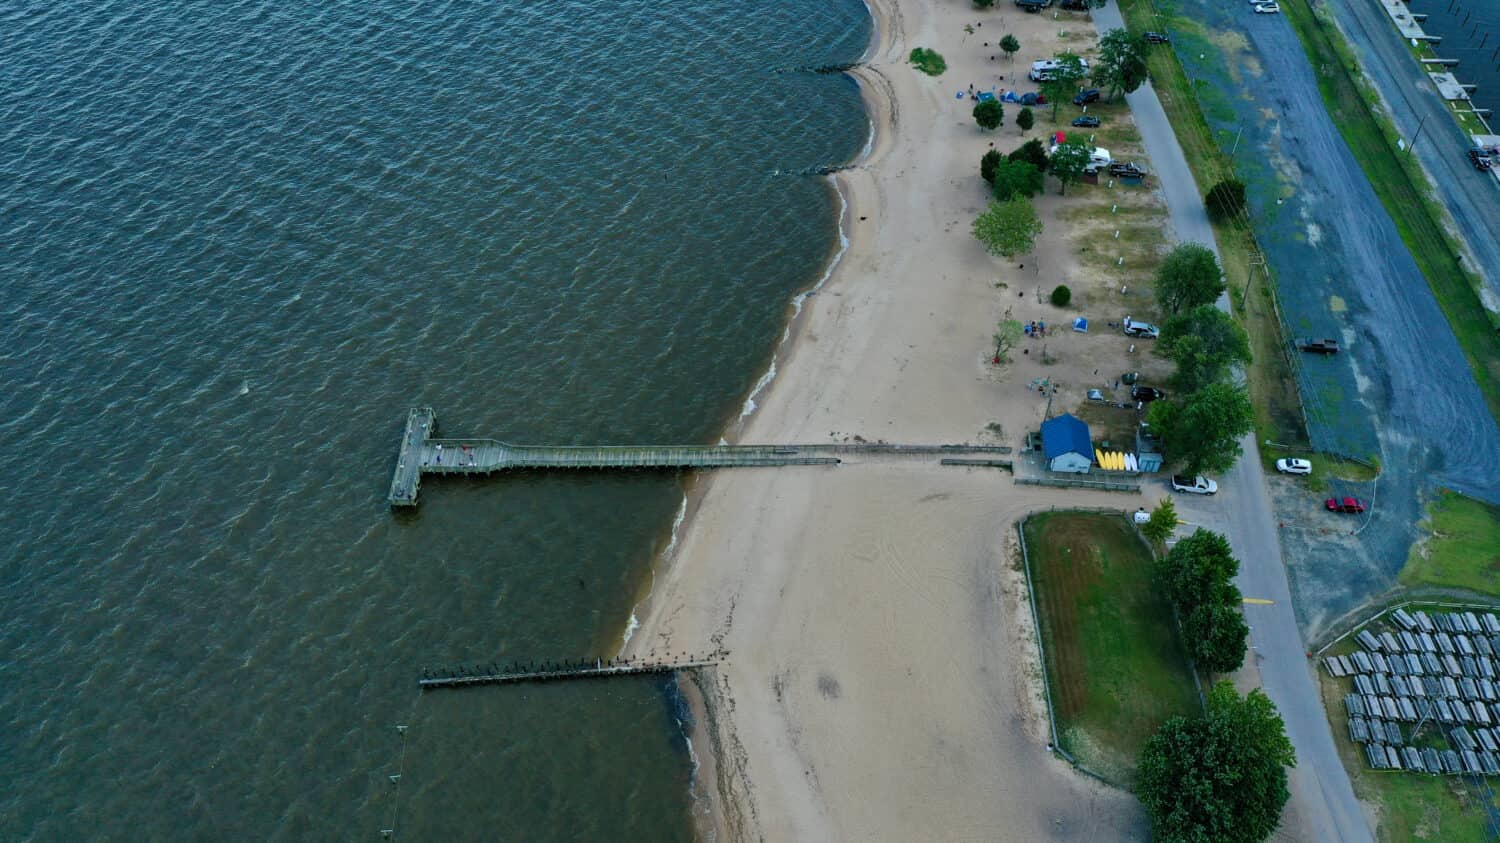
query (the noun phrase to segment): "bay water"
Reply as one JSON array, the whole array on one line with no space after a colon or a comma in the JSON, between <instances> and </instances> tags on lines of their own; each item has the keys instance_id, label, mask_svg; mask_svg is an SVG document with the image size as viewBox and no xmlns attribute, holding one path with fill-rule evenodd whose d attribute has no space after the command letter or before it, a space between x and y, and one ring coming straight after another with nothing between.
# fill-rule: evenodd
<instances>
[{"instance_id":1,"label":"bay water","mask_svg":"<svg viewBox=\"0 0 1500 843\"><path fill-rule=\"evenodd\" d=\"M0 593L0 840L371 840L390 827L403 839L672 840L691 836L691 760L668 681L631 679L420 694L423 667L607 655L615 651L682 499L682 478L669 474L522 474L484 480L428 480L418 511L392 513L384 500L406 409L435 406L444 432L540 444L712 442L741 411L779 343L790 298L817 280L838 248L838 197L823 178L783 174L852 160L867 140L868 122L852 80L797 69L857 60L870 40L870 17L860 0L782 0L778 3L563 0L15 2L0 10L0 385L0 446L5 470Z\"/></svg>"}]
</instances>

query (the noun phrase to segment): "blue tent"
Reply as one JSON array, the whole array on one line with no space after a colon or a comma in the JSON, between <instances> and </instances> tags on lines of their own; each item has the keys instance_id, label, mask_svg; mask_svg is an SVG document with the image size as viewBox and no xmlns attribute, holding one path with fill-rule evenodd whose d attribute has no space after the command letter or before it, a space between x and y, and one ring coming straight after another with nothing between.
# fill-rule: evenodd
<instances>
[{"instance_id":1,"label":"blue tent","mask_svg":"<svg viewBox=\"0 0 1500 843\"><path fill-rule=\"evenodd\" d=\"M1086 318L1079 316L1073 322L1073 330L1077 332L1086 333L1088 329L1088 322Z\"/></svg>"}]
</instances>

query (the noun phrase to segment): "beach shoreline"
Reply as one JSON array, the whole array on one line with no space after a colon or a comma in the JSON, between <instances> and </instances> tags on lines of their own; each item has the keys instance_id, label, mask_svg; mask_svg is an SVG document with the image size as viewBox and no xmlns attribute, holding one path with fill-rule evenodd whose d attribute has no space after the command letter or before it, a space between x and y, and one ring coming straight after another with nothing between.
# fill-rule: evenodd
<instances>
[{"instance_id":1,"label":"beach shoreline","mask_svg":"<svg viewBox=\"0 0 1500 843\"><path fill-rule=\"evenodd\" d=\"M1083 805L1091 828L1113 838L1138 836L1141 818L1130 796L1084 780L1049 753L1026 623L1016 623L1024 598L1011 558L1010 523L1034 508L1072 503L1087 495L1048 490L1021 493L992 469L951 469L918 462L867 464L852 456L841 467L707 473L689 480L680 524L664 542L623 655L718 650L724 662L679 679L692 710L698 796L708 801L695 821L703 839L910 839L1009 828L1031 840L1067 836ZM974 244L964 219L984 207L975 168L989 135L976 134L965 103L955 121L952 90L1008 66L988 65L968 41L977 11L927 0L866 0L875 24L865 64L853 70L871 123L872 139L857 166L834 175L848 244L824 280L795 299L785 333L766 370L776 372L723 437L728 441L785 442L893 441L939 443L975 441L990 424L1018 433L1040 418L1042 406L1018 376L997 382L987 350L1006 270ZM955 57L944 80L924 78L907 67L903 53L918 37ZM1014 25L1044 29L1047 23L1034 15Z\"/></svg>"}]
</instances>

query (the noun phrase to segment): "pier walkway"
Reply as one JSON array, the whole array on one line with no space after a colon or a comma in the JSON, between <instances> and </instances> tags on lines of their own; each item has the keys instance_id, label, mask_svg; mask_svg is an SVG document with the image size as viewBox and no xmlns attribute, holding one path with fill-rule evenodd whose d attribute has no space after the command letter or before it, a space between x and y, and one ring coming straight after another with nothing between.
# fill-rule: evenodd
<instances>
[{"instance_id":1,"label":"pier walkway","mask_svg":"<svg viewBox=\"0 0 1500 843\"><path fill-rule=\"evenodd\" d=\"M422 474L484 474L515 469L613 469L708 468L807 465L835 465L841 462L838 454L862 453L919 454L1010 453L1010 447L955 445L899 445L879 443L802 445L646 446L518 446L492 439L472 438L437 438L435 410L424 407L410 410L402 438L388 499L392 507L416 506Z\"/></svg>"}]
</instances>

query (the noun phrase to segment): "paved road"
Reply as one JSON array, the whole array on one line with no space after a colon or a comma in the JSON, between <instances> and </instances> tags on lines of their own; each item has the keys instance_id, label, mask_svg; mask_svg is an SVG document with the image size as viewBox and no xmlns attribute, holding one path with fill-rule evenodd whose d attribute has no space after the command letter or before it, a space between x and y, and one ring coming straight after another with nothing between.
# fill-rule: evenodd
<instances>
[{"instance_id":1,"label":"paved road","mask_svg":"<svg viewBox=\"0 0 1500 843\"><path fill-rule=\"evenodd\" d=\"M1243 566L1237 582L1244 595L1276 601L1269 605L1247 606L1246 613L1264 690L1280 709L1299 762L1290 775L1291 807L1304 829L1319 841L1370 841L1374 839L1340 761L1299 631L1255 437L1242 439L1244 458L1220 480L1220 493L1213 500L1183 501L1183 517L1190 521L1199 510L1226 534ZM1203 243L1217 250L1200 193L1155 91L1148 85L1127 97L1166 200L1177 239ZM1123 26L1118 9L1112 4L1093 13L1100 31ZM1227 297L1219 305L1227 308Z\"/></svg>"},{"instance_id":2,"label":"paved road","mask_svg":"<svg viewBox=\"0 0 1500 843\"><path fill-rule=\"evenodd\" d=\"M1438 194L1479 263L1487 291L1486 302L1491 309L1500 309L1500 188L1492 176L1472 169L1462 151L1471 145L1467 132L1460 128L1420 66L1413 59L1382 6L1375 0L1330 0L1330 7L1353 46L1364 69L1389 104L1397 130L1408 140L1416 137L1415 153L1435 180ZM1416 136L1418 126L1423 127L1421 137Z\"/></svg>"}]
</instances>

